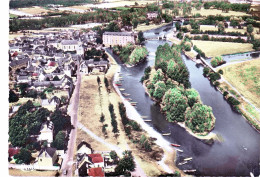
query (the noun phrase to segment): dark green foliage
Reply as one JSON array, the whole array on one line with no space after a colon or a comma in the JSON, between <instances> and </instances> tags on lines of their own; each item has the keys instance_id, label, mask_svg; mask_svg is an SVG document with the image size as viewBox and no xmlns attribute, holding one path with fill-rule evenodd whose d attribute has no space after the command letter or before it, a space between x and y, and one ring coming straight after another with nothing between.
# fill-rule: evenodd
<instances>
[{"instance_id":1,"label":"dark green foliage","mask_svg":"<svg viewBox=\"0 0 260 177\"><path fill-rule=\"evenodd\" d=\"M119 103L119 111L121 118L122 122L124 126L128 124L129 122L129 120L126 115L126 110L123 103Z\"/></svg>"},{"instance_id":2,"label":"dark green foliage","mask_svg":"<svg viewBox=\"0 0 260 177\"><path fill-rule=\"evenodd\" d=\"M56 75L53 79L53 81L60 81L59 77L57 76Z\"/></svg>"},{"instance_id":3,"label":"dark green foliage","mask_svg":"<svg viewBox=\"0 0 260 177\"><path fill-rule=\"evenodd\" d=\"M71 128L71 120L70 116L67 115L58 109L56 109L53 114L52 114L50 118L54 125L54 130L57 134L60 131L65 130Z\"/></svg>"},{"instance_id":4,"label":"dark green foliage","mask_svg":"<svg viewBox=\"0 0 260 177\"><path fill-rule=\"evenodd\" d=\"M206 57L204 52L202 52L195 44L193 48L196 52L198 52L199 55L204 58Z\"/></svg>"},{"instance_id":5,"label":"dark green foliage","mask_svg":"<svg viewBox=\"0 0 260 177\"><path fill-rule=\"evenodd\" d=\"M99 76L97 76L97 81L98 85L99 85L101 81Z\"/></svg>"},{"instance_id":6,"label":"dark green foliage","mask_svg":"<svg viewBox=\"0 0 260 177\"><path fill-rule=\"evenodd\" d=\"M176 37L179 39L183 39L183 34L184 33L180 32L178 33L177 33Z\"/></svg>"},{"instance_id":7,"label":"dark green foliage","mask_svg":"<svg viewBox=\"0 0 260 177\"><path fill-rule=\"evenodd\" d=\"M191 107L193 107L194 104L198 102L199 102L200 98L199 99L199 94L196 90L192 88L193 89L189 89L185 91L187 92L185 94L188 99L188 105Z\"/></svg>"},{"instance_id":8,"label":"dark green foliage","mask_svg":"<svg viewBox=\"0 0 260 177\"><path fill-rule=\"evenodd\" d=\"M109 153L110 157L113 161L116 161L118 159L118 155L117 154L114 150Z\"/></svg>"},{"instance_id":9,"label":"dark green foliage","mask_svg":"<svg viewBox=\"0 0 260 177\"><path fill-rule=\"evenodd\" d=\"M253 47L253 49L257 50L255 51L260 50L260 40L258 39L252 41Z\"/></svg>"},{"instance_id":10,"label":"dark green foliage","mask_svg":"<svg viewBox=\"0 0 260 177\"><path fill-rule=\"evenodd\" d=\"M137 131L141 131L141 128L139 124L133 120L131 120L131 122L130 120L128 124L133 128L133 130Z\"/></svg>"},{"instance_id":11,"label":"dark green foliage","mask_svg":"<svg viewBox=\"0 0 260 177\"><path fill-rule=\"evenodd\" d=\"M105 120L104 114L102 113L100 117L100 122L102 122L102 124Z\"/></svg>"},{"instance_id":12,"label":"dark green foliage","mask_svg":"<svg viewBox=\"0 0 260 177\"><path fill-rule=\"evenodd\" d=\"M179 88L171 88L173 89L169 89L165 94L162 101L162 110L166 113L166 117L168 121L172 122L175 121L180 122L184 122L184 113L186 109L188 106L187 102L187 98L183 95L182 94Z\"/></svg>"},{"instance_id":13,"label":"dark green foliage","mask_svg":"<svg viewBox=\"0 0 260 177\"><path fill-rule=\"evenodd\" d=\"M138 34L138 39L141 44L143 41L145 41L145 39L143 35L143 32L141 30Z\"/></svg>"},{"instance_id":14,"label":"dark green foliage","mask_svg":"<svg viewBox=\"0 0 260 177\"><path fill-rule=\"evenodd\" d=\"M102 127L102 132L105 134L107 134L106 128L109 126L106 124L105 123Z\"/></svg>"},{"instance_id":15,"label":"dark green foliage","mask_svg":"<svg viewBox=\"0 0 260 177\"><path fill-rule=\"evenodd\" d=\"M118 127L117 121L116 120L116 116L114 112L114 109L113 104L110 103L109 105L109 109L111 117L111 124L113 128L112 131L114 133L118 133L119 132Z\"/></svg>"},{"instance_id":16,"label":"dark green foliage","mask_svg":"<svg viewBox=\"0 0 260 177\"><path fill-rule=\"evenodd\" d=\"M17 102L19 99L18 95L12 90L9 90L9 101L10 103Z\"/></svg>"},{"instance_id":17,"label":"dark green foliage","mask_svg":"<svg viewBox=\"0 0 260 177\"><path fill-rule=\"evenodd\" d=\"M201 132L210 131L212 128L211 124L212 120L214 117L212 113L212 109L209 107L200 103L196 103L192 108L188 108L185 113L185 118L187 122L187 126L194 132Z\"/></svg>"},{"instance_id":18,"label":"dark green foliage","mask_svg":"<svg viewBox=\"0 0 260 177\"><path fill-rule=\"evenodd\" d=\"M54 141L52 143L52 147L56 148L58 150L64 150L66 141L65 138L65 133L64 133L61 131L59 131L55 137Z\"/></svg>"},{"instance_id":19,"label":"dark green foliage","mask_svg":"<svg viewBox=\"0 0 260 177\"><path fill-rule=\"evenodd\" d=\"M211 82L215 82L217 80L221 78L220 74L218 73L213 72L209 74L209 77Z\"/></svg>"},{"instance_id":20,"label":"dark green foliage","mask_svg":"<svg viewBox=\"0 0 260 177\"><path fill-rule=\"evenodd\" d=\"M104 78L104 82L107 89L109 87L109 83L107 78L105 76Z\"/></svg>"},{"instance_id":21,"label":"dark green foliage","mask_svg":"<svg viewBox=\"0 0 260 177\"><path fill-rule=\"evenodd\" d=\"M21 0L11 0L9 6L10 4L10 8L20 8L24 7L39 6L47 6L49 4L55 4L67 6L70 6L82 4L94 2L90 0L76 0L72 1L64 0L55 0L57 1L49 0Z\"/></svg>"},{"instance_id":22,"label":"dark green foliage","mask_svg":"<svg viewBox=\"0 0 260 177\"><path fill-rule=\"evenodd\" d=\"M43 92L42 91L39 95L41 99L46 99L47 98L45 93Z\"/></svg>"},{"instance_id":23,"label":"dark green foliage","mask_svg":"<svg viewBox=\"0 0 260 177\"><path fill-rule=\"evenodd\" d=\"M155 98L157 99L155 100L161 100L164 95L166 91L166 86L164 82L162 81L158 81L154 86L154 88L155 86L154 91L152 96Z\"/></svg>"},{"instance_id":24,"label":"dark green foliage","mask_svg":"<svg viewBox=\"0 0 260 177\"><path fill-rule=\"evenodd\" d=\"M18 87L21 93L21 95L23 98L26 94L27 92L27 88L30 86L26 83L21 83L17 85L19 86Z\"/></svg>"},{"instance_id":25,"label":"dark green foliage","mask_svg":"<svg viewBox=\"0 0 260 177\"><path fill-rule=\"evenodd\" d=\"M232 96L229 96L227 100L231 105L239 105L240 103L237 99Z\"/></svg>"},{"instance_id":26,"label":"dark green foliage","mask_svg":"<svg viewBox=\"0 0 260 177\"><path fill-rule=\"evenodd\" d=\"M126 174L124 173L129 172L134 171L135 167L136 167L133 156L132 157L132 152L130 151L124 151L123 155L124 155L122 159L120 159L116 168L115 167L115 172L118 174Z\"/></svg>"},{"instance_id":27,"label":"dark green foliage","mask_svg":"<svg viewBox=\"0 0 260 177\"><path fill-rule=\"evenodd\" d=\"M219 72L218 73L222 75L223 75L223 70L221 69L217 71Z\"/></svg>"},{"instance_id":28,"label":"dark green foliage","mask_svg":"<svg viewBox=\"0 0 260 177\"><path fill-rule=\"evenodd\" d=\"M175 25L176 29L179 30L181 29L181 24L178 22L176 22Z\"/></svg>"},{"instance_id":29,"label":"dark green foliage","mask_svg":"<svg viewBox=\"0 0 260 177\"><path fill-rule=\"evenodd\" d=\"M20 163L19 164L23 163L28 164L30 164L30 162L32 159L32 155L30 151L27 149L23 148L21 149L19 154L14 155L14 158L17 160L15 161Z\"/></svg>"},{"instance_id":30,"label":"dark green foliage","mask_svg":"<svg viewBox=\"0 0 260 177\"><path fill-rule=\"evenodd\" d=\"M214 82L214 86L218 87L220 84L220 82L216 81Z\"/></svg>"},{"instance_id":31,"label":"dark green foliage","mask_svg":"<svg viewBox=\"0 0 260 177\"><path fill-rule=\"evenodd\" d=\"M38 94L36 90L30 89L32 90L27 91L26 95L24 96L26 97L33 98L37 98Z\"/></svg>"},{"instance_id":32,"label":"dark green foliage","mask_svg":"<svg viewBox=\"0 0 260 177\"><path fill-rule=\"evenodd\" d=\"M203 75L206 76L209 74L210 70L208 67L204 67L203 70Z\"/></svg>"},{"instance_id":33,"label":"dark green foliage","mask_svg":"<svg viewBox=\"0 0 260 177\"><path fill-rule=\"evenodd\" d=\"M223 95L224 97L228 95L229 93L226 91L224 91Z\"/></svg>"}]
</instances>

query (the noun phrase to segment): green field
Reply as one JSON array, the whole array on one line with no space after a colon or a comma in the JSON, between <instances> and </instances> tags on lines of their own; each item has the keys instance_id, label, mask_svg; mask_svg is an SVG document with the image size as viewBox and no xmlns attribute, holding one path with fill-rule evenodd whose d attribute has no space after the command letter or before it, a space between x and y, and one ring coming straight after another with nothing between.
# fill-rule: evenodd
<instances>
[{"instance_id":1,"label":"green field","mask_svg":"<svg viewBox=\"0 0 260 177\"><path fill-rule=\"evenodd\" d=\"M260 97L260 58L257 59L240 63L227 66L222 68L224 72L223 76L246 98L252 102L256 107L260 108L260 101L259 103ZM249 107L245 107L252 115L256 115L253 109Z\"/></svg>"},{"instance_id":2,"label":"green field","mask_svg":"<svg viewBox=\"0 0 260 177\"><path fill-rule=\"evenodd\" d=\"M13 14L9 14L9 18L15 18L19 16Z\"/></svg>"},{"instance_id":3,"label":"green field","mask_svg":"<svg viewBox=\"0 0 260 177\"><path fill-rule=\"evenodd\" d=\"M253 51L255 50L251 47L253 46L252 44L244 43L236 43L228 42L210 41L192 40L193 44L194 45L195 45L205 53L207 57L213 57L228 54L242 53L244 52Z\"/></svg>"}]
</instances>

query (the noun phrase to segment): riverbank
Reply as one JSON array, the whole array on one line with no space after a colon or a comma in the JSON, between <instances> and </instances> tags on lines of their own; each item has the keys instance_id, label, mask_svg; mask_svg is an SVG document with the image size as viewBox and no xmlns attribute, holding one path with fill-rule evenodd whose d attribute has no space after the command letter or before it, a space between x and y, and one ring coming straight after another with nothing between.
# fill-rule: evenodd
<instances>
[{"instance_id":1,"label":"riverbank","mask_svg":"<svg viewBox=\"0 0 260 177\"><path fill-rule=\"evenodd\" d=\"M157 132L151 127L147 124L146 124L141 116L136 110L130 103L130 102L125 100L125 99L121 94L118 87L114 84L113 83L113 87L124 104L126 108L126 113L129 119L135 120L142 128L145 132L150 132L145 134L148 136L156 139L155 143L160 147L163 149L163 157L161 161L156 161L152 162L148 161L149 162L145 161L144 160L147 155L141 158L140 166L144 167L145 173L149 176L155 176L151 174L151 171L156 171L160 170L161 174L168 173L172 173L175 171L179 171L182 175L186 175L182 171L177 168L175 164L176 156L176 150L172 147L170 146L170 142L166 141L162 136L161 134ZM118 72L115 75L113 80L115 81L119 79L119 74L120 70L118 68ZM154 163L155 166L156 164L156 168L152 167L150 163ZM107 53L109 57L113 59L114 60L112 56L108 53Z\"/></svg>"},{"instance_id":2,"label":"riverbank","mask_svg":"<svg viewBox=\"0 0 260 177\"><path fill-rule=\"evenodd\" d=\"M242 72L244 72L240 69L246 67L244 63L248 62L252 62L257 63L250 66L255 67L257 67L260 60L258 59L252 59L254 60L239 62L241 63L231 63L226 65L228 66L223 66L217 67L218 70L222 69L227 70L232 74L230 75L236 75L231 78L228 78L232 76L227 75L227 73L222 76L223 77L227 77L231 83L230 83L224 79L216 80L221 84L215 87L223 96L226 91L229 95L230 95L236 98L240 103L238 106L240 114L245 118L252 127L259 132L260 132L259 117L259 108L257 108L248 101L244 96L249 96L248 100L252 101L251 99L253 98L253 103L257 105L258 107L258 102L256 101L258 97L257 95L252 96L252 94L248 94L248 87L252 87L256 81L252 82L252 79L257 79L260 77L255 77L251 78L251 82L253 83L245 84L240 85L249 79L251 77L242 79L239 80L238 71ZM190 59L194 62L196 62L196 59L190 56L184 51L185 56ZM230 84L232 83L236 86L238 86L238 90ZM234 65L242 65L238 67L234 67ZM229 70L233 69L237 70L232 72ZM228 96L224 96L227 101ZM209 77L206 78L210 81ZM250 71L245 69L244 71ZM240 94L242 92L245 94ZM216 72L215 70L212 72ZM233 107L235 106L230 105Z\"/></svg>"}]
</instances>

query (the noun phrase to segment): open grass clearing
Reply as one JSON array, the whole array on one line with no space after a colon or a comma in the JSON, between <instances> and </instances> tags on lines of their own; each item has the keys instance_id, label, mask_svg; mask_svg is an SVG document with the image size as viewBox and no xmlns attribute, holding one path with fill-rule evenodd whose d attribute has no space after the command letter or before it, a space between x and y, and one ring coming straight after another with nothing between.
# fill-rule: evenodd
<instances>
[{"instance_id":1,"label":"open grass clearing","mask_svg":"<svg viewBox=\"0 0 260 177\"><path fill-rule=\"evenodd\" d=\"M12 176L36 176L34 177L39 176L56 176L54 175L58 172L56 171L24 171L16 169L9 169L9 175Z\"/></svg>"},{"instance_id":2,"label":"open grass clearing","mask_svg":"<svg viewBox=\"0 0 260 177\"><path fill-rule=\"evenodd\" d=\"M17 15L13 14L9 14L9 18L14 18L19 17Z\"/></svg>"},{"instance_id":3,"label":"open grass clearing","mask_svg":"<svg viewBox=\"0 0 260 177\"><path fill-rule=\"evenodd\" d=\"M245 52L254 51L253 46L252 44L244 43L223 42L215 41L206 41L196 40L192 40L193 44L194 45L195 45L205 53L207 57L211 57L223 55L228 54L242 53Z\"/></svg>"},{"instance_id":4,"label":"open grass clearing","mask_svg":"<svg viewBox=\"0 0 260 177\"><path fill-rule=\"evenodd\" d=\"M227 66L221 69L225 72L224 73L223 76L246 98L251 101L251 103L255 105L256 107L260 108L260 101L259 103L260 95L260 58L257 59Z\"/></svg>"},{"instance_id":5,"label":"open grass clearing","mask_svg":"<svg viewBox=\"0 0 260 177\"><path fill-rule=\"evenodd\" d=\"M51 11L44 8L37 6L33 6L35 7L23 8L19 8L18 10L23 12L26 13L33 15L37 15L40 14L38 15L45 13L51 12Z\"/></svg>"},{"instance_id":6,"label":"open grass clearing","mask_svg":"<svg viewBox=\"0 0 260 177\"><path fill-rule=\"evenodd\" d=\"M218 31L218 27L217 27L210 25L200 25L200 30L204 31L208 30L213 31ZM247 31L247 29L245 26L243 29L233 28L225 28L225 32L239 32L243 34ZM254 26L254 31L253 33L257 34L255 33L259 32L259 29L255 27Z\"/></svg>"},{"instance_id":7,"label":"open grass clearing","mask_svg":"<svg viewBox=\"0 0 260 177\"><path fill-rule=\"evenodd\" d=\"M243 12L230 11L227 13L222 12L222 10L214 9L206 9L202 8L199 10L198 10L194 8L193 8L191 12L194 15L198 13L199 13L203 16L215 15L230 16L250 16L250 15Z\"/></svg>"}]
</instances>

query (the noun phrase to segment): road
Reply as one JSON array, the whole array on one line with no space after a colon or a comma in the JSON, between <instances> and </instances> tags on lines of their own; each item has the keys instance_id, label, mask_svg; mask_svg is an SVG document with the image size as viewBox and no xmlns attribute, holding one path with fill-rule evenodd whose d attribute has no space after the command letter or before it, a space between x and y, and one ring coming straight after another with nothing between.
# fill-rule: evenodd
<instances>
[{"instance_id":1,"label":"road","mask_svg":"<svg viewBox=\"0 0 260 177\"><path fill-rule=\"evenodd\" d=\"M75 142L76 144L77 126L77 117L79 101L79 94L81 82L81 76L79 70L79 64L78 62L77 79L77 80L75 88L72 96L70 102L68 109L68 113L71 117L71 122L74 128L71 131L69 139L67 152L64 155L62 166L61 168L62 172L65 170L67 170L67 175L63 175L62 173L62 176L72 176L73 174L72 168L73 164L74 148Z\"/></svg>"}]
</instances>

